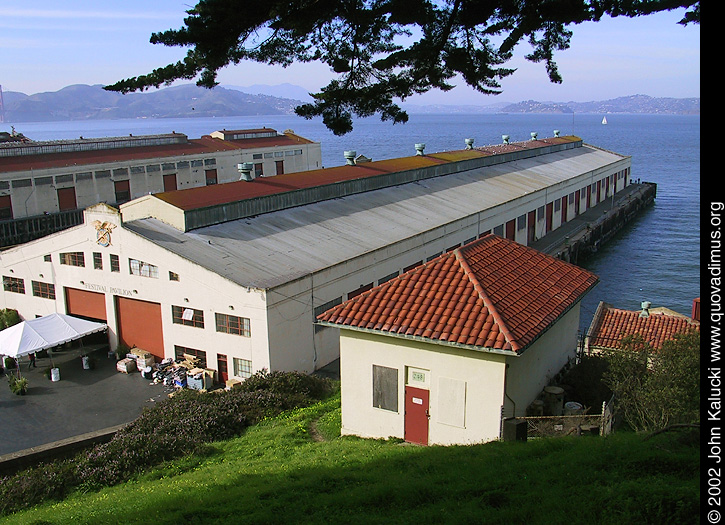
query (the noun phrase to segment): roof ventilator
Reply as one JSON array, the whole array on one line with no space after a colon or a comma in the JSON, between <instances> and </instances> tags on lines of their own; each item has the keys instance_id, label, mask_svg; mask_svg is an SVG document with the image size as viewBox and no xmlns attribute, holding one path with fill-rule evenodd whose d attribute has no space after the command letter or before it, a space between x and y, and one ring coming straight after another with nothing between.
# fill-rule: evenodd
<instances>
[{"instance_id":1,"label":"roof ventilator","mask_svg":"<svg viewBox=\"0 0 725 525\"><path fill-rule=\"evenodd\" d=\"M560 137L560 129L559 131L558 129L553 131L554 135L554 137Z\"/></svg>"},{"instance_id":2,"label":"roof ventilator","mask_svg":"<svg viewBox=\"0 0 725 525\"><path fill-rule=\"evenodd\" d=\"M355 165L356 163L355 159L356 155L356 151L352 150L347 150L349 151L344 151L344 156L346 160L346 164L349 165Z\"/></svg>"},{"instance_id":3,"label":"roof ventilator","mask_svg":"<svg viewBox=\"0 0 725 525\"><path fill-rule=\"evenodd\" d=\"M417 156L421 156L424 155L425 143L416 143L415 146L416 154Z\"/></svg>"},{"instance_id":4,"label":"roof ventilator","mask_svg":"<svg viewBox=\"0 0 725 525\"><path fill-rule=\"evenodd\" d=\"M244 163L237 164L237 168L240 173L240 179L238 180L250 181L254 178L252 174L253 167L253 163L246 162Z\"/></svg>"},{"instance_id":5,"label":"roof ventilator","mask_svg":"<svg viewBox=\"0 0 725 525\"><path fill-rule=\"evenodd\" d=\"M536 132L531 132L530 135L531 135L531 139L532 141L537 139L538 133Z\"/></svg>"},{"instance_id":6,"label":"roof ventilator","mask_svg":"<svg viewBox=\"0 0 725 525\"><path fill-rule=\"evenodd\" d=\"M464 141L466 145L466 149L469 150L473 149L474 138L468 138L464 140Z\"/></svg>"},{"instance_id":7,"label":"roof ventilator","mask_svg":"<svg viewBox=\"0 0 725 525\"><path fill-rule=\"evenodd\" d=\"M641 304L642 311L641 311L639 316L642 317L649 317L649 309L651 306L651 302L647 301L642 301Z\"/></svg>"},{"instance_id":8,"label":"roof ventilator","mask_svg":"<svg viewBox=\"0 0 725 525\"><path fill-rule=\"evenodd\" d=\"M509 144L510 135L502 135L502 138L503 144Z\"/></svg>"}]
</instances>

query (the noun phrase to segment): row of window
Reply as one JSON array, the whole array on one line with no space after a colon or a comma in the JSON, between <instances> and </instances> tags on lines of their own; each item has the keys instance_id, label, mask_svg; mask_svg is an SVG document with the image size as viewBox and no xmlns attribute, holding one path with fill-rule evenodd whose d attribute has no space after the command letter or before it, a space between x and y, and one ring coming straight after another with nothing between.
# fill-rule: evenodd
<instances>
[{"instance_id":1,"label":"row of window","mask_svg":"<svg viewBox=\"0 0 725 525\"><path fill-rule=\"evenodd\" d=\"M215 327L217 332L225 333L249 337L251 336L250 319L226 314L215 313ZM172 323L204 329L204 311L191 308L172 305Z\"/></svg>"},{"instance_id":2,"label":"row of window","mask_svg":"<svg viewBox=\"0 0 725 525\"><path fill-rule=\"evenodd\" d=\"M260 160L265 159L278 158L288 156L294 156L303 154L303 149L294 149L296 150L279 151L253 154L253 160Z\"/></svg>"},{"instance_id":3,"label":"row of window","mask_svg":"<svg viewBox=\"0 0 725 525\"><path fill-rule=\"evenodd\" d=\"M32 292L33 296L50 299L56 299L55 284L32 280L31 282ZM3 276L3 287L4 291L21 294L25 294L25 284L23 279L9 276Z\"/></svg>"},{"instance_id":4,"label":"row of window","mask_svg":"<svg viewBox=\"0 0 725 525\"><path fill-rule=\"evenodd\" d=\"M129 274L137 276L152 278L159 278L159 268L155 265L133 258L129 258ZM85 267L85 256L84 252L64 252L59 254L59 261L61 265L66 265L80 267ZM94 270L103 270L104 265L102 252L92 252ZM109 254L110 272L120 272L120 259L118 255L114 254ZM169 280L175 281L179 281L179 274L169 271ZM52 255L48 254L44 256L44 262L52 262Z\"/></svg>"}]
</instances>

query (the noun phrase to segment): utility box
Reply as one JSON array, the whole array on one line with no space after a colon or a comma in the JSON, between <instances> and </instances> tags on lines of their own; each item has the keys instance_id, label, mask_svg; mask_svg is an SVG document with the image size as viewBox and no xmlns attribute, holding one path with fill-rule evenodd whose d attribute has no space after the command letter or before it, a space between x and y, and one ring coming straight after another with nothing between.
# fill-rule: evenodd
<instances>
[{"instance_id":1,"label":"utility box","mask_svg":"<svg viewBox=\"0 0 725 525\"><path fill-rule=\"evenodd\" d=\"M527 441L527 421L521 419L511 418L504 420L503 426L503 441Z\"/></svg>"}]
</instances>

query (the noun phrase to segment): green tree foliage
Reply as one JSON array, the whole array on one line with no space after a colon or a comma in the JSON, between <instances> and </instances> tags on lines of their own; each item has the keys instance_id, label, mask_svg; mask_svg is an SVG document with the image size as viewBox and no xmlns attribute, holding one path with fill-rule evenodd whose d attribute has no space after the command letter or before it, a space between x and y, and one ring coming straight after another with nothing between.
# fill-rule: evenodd
<instances>
[{"instance_id":1,"label":"green tree foliage","mask_svg":"<svg viewBox=\"0 0 725 525\"><path fill-rule=\"evenodd\" d=\"M569 26L587 21L599 21L604 15L632 17L680 8L689 8L680 24L700 22L699 0L285 0L254 2L246 0L199 0L196 6L188 10L183 28L151 34L151 43L189 48L184 59L140 76L119 81L105 89L126 93L169 84L178 79L198 79L198 85L210 88L216 85L217 71L226 66L248 60L286 67L293 63L318 61L328 65L339 76L314 95L315 103L299 105L295 112L306 118L321 116L325 125L339 136L352 131L352 116L364 117L379 113L382 119L398 123L407 121L408 115L394 102L435 88L445 91L452 89L451 80L458 76L482 94L500 93L500 80L513 74L515 70L503 66L512 58L514 48L520 41L528 41L533 51L525 57L532 62L544 62L550 81L560 83L562 79L554 59L555 52L569 48L572 33Z\"/></svg>"},{"instance_id":2,"label":"green tree foliage","mask_svg":"<svg viewBox=\"0 0 725 525\"><path fill-rule=\"evenodd\" d=\"M13 309L0 309L0 330L7 328L16 324L20 323L21 320L17 311Z\"/></svg>"},{"instance_id":3,"label":"green tree foliage","mask_svg":"<svg viewBox=\"0 0 725 525\"><path fill-rule=\"evenodd\" d=\"M656 350L646 343L641 336L628 336L622 340L621 349L605 352L604 357L609 365L603 376L604 383L615 393L615 405L631 428L637 431L654 431L672 424L699 422L700 396L700 331L692 331L687 333L679 334Z\"/></svg>"}]
</instances>

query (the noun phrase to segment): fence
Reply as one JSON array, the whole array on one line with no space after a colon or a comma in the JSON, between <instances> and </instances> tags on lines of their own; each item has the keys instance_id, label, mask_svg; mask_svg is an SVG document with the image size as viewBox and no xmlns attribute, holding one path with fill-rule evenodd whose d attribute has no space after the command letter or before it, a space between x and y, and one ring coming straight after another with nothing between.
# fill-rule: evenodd
<instances>
[{"instance_id":1,"label":"fence","mask_svg":"<svg viewBox=\"0 0 725 525\"><path fill-rule=\"evenodd\" d=\"M30 241L83 223L83 210L79 209L45 215L0 221L0 247L6 247Z\"/></svg>"},{"instance_id":2,"label":"fence","mask_svg":"<svg viewBox=\"0 0 725 525\"><path fill-rule=\"evenodd\" d=\"M577 435L607 435L611 433L613 424L613 408L614 396L609 401L603 403L601 413L596 415L584 414L559 415L555 416L528 416L515 419L527 421L527 438L550 437Z\"/></svg>"}]
</instances>

